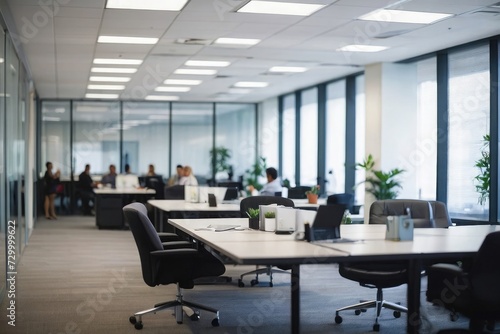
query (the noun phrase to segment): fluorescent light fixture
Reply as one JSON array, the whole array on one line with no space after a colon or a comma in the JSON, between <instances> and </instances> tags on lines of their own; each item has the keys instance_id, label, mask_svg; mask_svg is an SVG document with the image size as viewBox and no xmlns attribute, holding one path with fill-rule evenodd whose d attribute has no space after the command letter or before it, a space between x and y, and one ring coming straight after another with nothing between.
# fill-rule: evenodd
<instances>
[{"instance_id":1,"label":"fluorescent light fixture","mask_svg":"<svg viewBox=\"0 0 500 334\"><path fill-rule=\"evenodd\" d=\"M137 72L137 69L135 68L107 68L93 67L92 69L91 67L91 72L98 73L122 73L131 74Z\"/></svg>"},{"instance_id":2,"label":"fluorescent light fixture","mask_svg":"<svg viewBox=\"0 0 500 334\"><path fill-rule=\"evenodd\" d=\"M234 84L234 87L245 88L261 88L266 87L270 84L267 82L260 82L246 81L242 81Z\"/></svg>"},{"instance_id":3,"label":"fluorescent light fixture","mask_svg":"<svg viewBox=\"0 0 500 334\"><path fill-rule=\"evenodd\" d=\"M189 60L185 62L186 67L187 66L197 66L204 67L202 66L209 67L226 67L230 65L230 62L228 61L215 61L195 60Z\"/></svg>"},{"instance_id":4,"label":"fluorescent light fixture","mask_svg":"<svg viewBox=\"0 0 500 334\"><path fill-rule=\"evenodd\" d=\"M121 90L125 89L125 85L103 85L89 84L87 87L87 89L92 90Z\"/></svg>"},{"instance_id":5,"label":"fluorescent light fixture","mask_svg":"<svg viewBox=\"0 0 500 334\"><path fill-rule=\"evenodd\" d=\"M243 88L230 88L229 90L228 88L228 93L231 94L247 94L253 91L251 89Z\"/></svg>"},{"instance_id":6,"label":"fluorescent light fixture","mask_svg":"<svg viewBox=\"0 0 500 334\"><path fill-rule=\"evenodd\" d=\"M239 38L219 38L214 41L215 44L234 45L251 46L257 44L262 40L258 39L240 38Z\"/></svg>"},{"instance_id":7,"label":"fluorescent light fixture","mask_svg":"<svg viewBox=\"0 0 500 334\"><path fill-rule=\"evenodd\" d=\"M157 43L159 39L158 38L146 37L138 37L116 36L99 36L97 42L100 43L108 43L129 44L155 44Z\"/></svg>"},{"instance_id":8,"label":"fluorescent light fixture","mask_svg":"<svg viewBox=\"0 0 500 334\"><path fill-rule=\"evenodd\" d=\"M178 96L174 96L156 95L149 95L145 97L145 100L160 101L174 101L179 100L179 98ZM154 119L150 117L154 115L151 115L147 118L152 119ZM162 116L164 116L163 114Z\"/></svg>"},{"instance_id":9,"label":"fluorescent light fixture","mask_svg":"<svg viewBox=\"0 0 500 334\"><path fill-rule=\"evenodd\" d=\"M128 82L132 79L129 77L105 77L95 76L91 76L89 79L89 81L96 82Z\"/></svg>"},{"instance_id":10,"label":"fluorescent light fixture","mask_svg":"<svg viewBox=\"0 0 500 334\"><path fill-rule=\"evenodd\" d=\"M185 87L167 86L161 86L156 88L155 87L155 91L162 92L187 92L191 90L191 87Z\"/></svg>"},{"instance_id":11,"label":"fluorescent light fixture","mask_svg":"<svg viewBox=\"0 0 500 334\"><path fill-rule=\"evenodd\" d=\"M92 93L88 93L84 96L87 98L102 99L118 99L119 95L117 94L104 94Z\"/></svg>"},{"instance_id":12,"label":"fluorescent light fixture","mask_svg":"<svg viewBox=\"0 0 500 334\"><path fill-rule=\"evenodd\" d=\"M312 14L325 6L324 4L317 4L295 3L284 2L266 1L258 1L254 0L249 2L236 12L245 13L272 14L288 15L303 16L308 16Z\"/></svg>"},{"instance_id":13,"label":"fluorescent light fixture","mask_svg":"<svg viewBox=\"0 0 500 334\"><path fill-rule=\"evenodd\" d=\"M346 45L336 50L339 51L360 52L378 52L386 49L389 48L384 46L366 45Z\"/></svg>"},{"instance_id":14,"label":"fluorescent light fixture","mask_svg":"<svg viewBox=\"0 0 500 334\"><path fill-rule=\"evenodd\" d=\"M164 84L178 85L198 85L202 83L202 81L201 80L197 80L179 79L166 79L164 82Z\"/></svg>"},{"instance_id":15,"label":"fluorescent light fixture","mask_svg":"<svg viewBox=\"0 0 500 334\"><path fill-rule=\"evenodd\" d=\"M307 68L303 67L284 66L274 66L269 69L270 72L274 72L293 73L299 73L307 71Z\"/></svg>"},{"instance_id":16,"label":"fluorescent light fixture","mask_svg":"<svg viewBox=\"0 0 500 334\"><path fill-rule=\"evenodd\" d=\"M195 75L215 75L217 72L217 70L207 69L178 69L174 71L174 74L178 74Z\"/></svg>"},{"instance_id":17,"label":"fluorescent light fixture","mask_svg":"<svg viewBox=\"0 0 500 334\"><path fill-rule=\"evenodd\" d=\"M114 59L106 58L95 58L93 62L94 64L98 64L125 65L138 65L142 64L143 60L139 59L130 59L118 58Z\"/></svg>"},{"instance_id":18,"label":"fluorescent light fixture","mask_svg":"<svg viewBox=\"0 0 500 334\"><path fill-rule=\"evenodd\" d=\"M359 17L360 20L365 20L387 22L407 23L424 24L429 24L439 20L453 16L453 14L441 13L426 12L412 11L394 10L388 9L379 9Z\"/></svg>"},{"instance_id":19,"label":"fluorescent light fixture","mask_svg":"<svg viewBox=\"0 0 500 334\"><path fill-rule=\"evenodd\" d=\"M113 9L121 9L144 10L153 10L176 11L180 11L184 7L188 0L142 0L108 0L107 3L106 8Z\"/></svg>"}]
</instances>

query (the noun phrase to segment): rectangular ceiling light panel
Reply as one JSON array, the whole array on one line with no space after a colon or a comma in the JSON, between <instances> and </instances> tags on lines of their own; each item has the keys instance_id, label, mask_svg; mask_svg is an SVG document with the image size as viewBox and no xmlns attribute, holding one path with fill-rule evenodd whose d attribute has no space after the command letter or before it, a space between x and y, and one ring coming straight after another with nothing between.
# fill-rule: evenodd
<instances>
[{"instance_id":1,"label":"rectangular ceiling light panel","mask_svg":"<svg viewBox=\"0 0 500 334\"><path fill-rule=\"evenodd\" d=\"M237 12L244 13L270 14L287 15L304 16L308 16L319 10L325 6L324 4L317 4L295 3L286 2L264 1L257 1L253 0L255 1L251 1L238 10Z\"/></svg>"},{"instance_id":2,"label":"rectangular ceiling light panel","mask_svg":"<svg viewBox=\"0 0 500 334\"><path fill-rule=\"evenodd\" d=\"M129 77L107 77L95 76L91 76L88 81L95 82L128 82L132 79Z\"/></svg>"},{"instance_id":3,"label":"rectangular ceiling light panel","mask_svg":"<svg viewBox=\"0 0 500 334\"><path fill-rule=\"evenodd\" d=\"M428 12L410 11L397 10L385 9L380 9L375 11L374 11L360 17L359 18L360 20L364 20L386 22L405 23L424 24L428 24L453 16L453 14L439 13Z\"/></svg>"},{"instance_id":4,"label":"rectangular ceiling light panel","mask_svg":"<svg viewBox=\"0 0 500 334\"><path fill-rule=\"evenodd\" d=\"M99 58L95 58L93 62L95 64L119 65L141 65L143 61L140 59L129 59L121 58L111 59Z\"/></svg>"},{"instance_id":5,"label":"rectangular ceiling light panel","mask_svg":"<svg viewBox=\"0 0 500 334\"><path fill-rule=\"evenodd\" d=\"M164 84L178 85L198 85L202 83L202 81L201 80L197 80L179 79L166 79L164 82Z\"/></svg>"},{"instance_id":6,"label":"rectangular ceiling light panel","mask_svg":"<svg viewBox=\"0 0 500 334\"><path fill-rule=\"evenodd\" d=\"M239 38L219 38L214 41L215 44L226 45L234 45L247 46L251 46L257 44L262 40L258 39L240 38Z\"/></svg>"},{"instance_id":7,"label":"rectangular ceiling light panel","mask_svg":"<svg viewBox=\"0 0 500 334\"><path fill-rule=\"evenodd\" d=\"M127 44L141 44L150 45L155 44L158 42L158 38L148 37L140 37L120 36L99 36L97 42L100 43L104 43Z\"/></svg>"},{"instance_id":8,"label":"rectangular ceiling light panel","mask_svg":"<svg viewBox=\"0 0 500 334\"><path fill-rule=\"evenodd\" d=\"M129 74L134 73L138 70L134 68L105 68L93 67L92 69L91 67L91 72L98 73L124 73Z\"/></svg>"},{"instance_id":9,"label":"rectangular ceiling light panel","mask_svg":"<svg viewBox=\"0 0 500 334\"><path fill-rule=\"evenodd\" d=\"M230 65L230 61L216 61L196 60L189 60L185 62L186 67L187 66L207 67L226 67Z\"/></svg>"},{"instance_id":10,"label":"rectangular ceiling light panel","mask_svg":"<svg viewBox=\"0 0 500 334\"><path fill-rule=\"evenodd\" d=\"M189 0L108 0L105 8L114 9L121 9L144 10L153 10L176 11L180 11L186 4Z\"/></svg>"}]
</instances>

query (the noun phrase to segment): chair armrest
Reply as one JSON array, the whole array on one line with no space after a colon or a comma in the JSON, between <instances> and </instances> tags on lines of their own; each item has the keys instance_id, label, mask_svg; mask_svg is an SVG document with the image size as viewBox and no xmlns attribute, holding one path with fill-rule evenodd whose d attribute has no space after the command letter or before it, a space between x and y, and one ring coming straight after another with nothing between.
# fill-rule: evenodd
<instances>
[{"instance_id":1,"label":"chair armrest","mask_svg":"<svg viewBox=\"0 0 500 334\"><path fill-rule=\"evenodd\" d=\"M165 242L173 241L177 241L181 239L179 237L177 234L173 233L163 232L159 232L158 235L162 243Z\"/></svg>"},{"instance_id":2,"label":"chair armrest","mask_svg":"<svg viewBox=\"0 0 500 334\"><path fill-rule=\"evenodd\" d=\"M182 259L195 258L199 257L199 253L198 250L191 248L179 248L177 249L170 249L153 251L150 253L152 257L158 260L163 260L168 259L177 260Z\"/></svg>"},{"instance_id":3,"label":"chair armrest","mask_svg":"<svg viewBox=\"0 0 500 334\"><path fill-rule=\"evenodd\" d=\"M167 242L162 242L162 243L164 250L171 249L176 249L193 248L193 244L189 242L185 241L171 241Z\"/></svg>"},{"instance_id":4,"label":"chair armrest","mask_svg":"<svg viewBox=\"0 0 500 334\"><path fill-rule=\"evenodd\" d=\"M451 304L456 298L459 295L466 289L468 289L469 284L468 273L464 271L461 267L451 264L440 263L430 266L427 270L428 278L427 293L426 291L427 301L441 305Z\"/></svg>"}]
</instances>

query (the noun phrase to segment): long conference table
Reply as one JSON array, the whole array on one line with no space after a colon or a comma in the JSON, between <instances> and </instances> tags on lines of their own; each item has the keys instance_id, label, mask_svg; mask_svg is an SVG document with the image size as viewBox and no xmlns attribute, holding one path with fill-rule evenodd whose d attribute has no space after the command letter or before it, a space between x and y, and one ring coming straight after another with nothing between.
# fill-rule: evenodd
<instances>
[{"instance_id":1,"label":"long conference table","mask_svg":"<svg viewBox=\"0 0 500 334\"><path fill-rule=\"evenodd\" d=\"M418 333L421 322L420 313L421 265L424 260L442 261L447 259L470 258L476 254L486 235L491 232L500 230L500 225L463 226L446 229L414 229L414 241L393 241L385 240L385 225L354 224L341 226L341 237L356 240L352 242L334 243L330 242L316 243L295 240L295 235L278 235L273 233L246 229L249 219L239 218L227 218L223 219L169 219L168 223L178 230L196 240L212 251L221 254L242 265L291 264L291 333L300 333L300 264L322 264L364 261L407 260L408 266L407 304L408 309L407 320L407 333ZM239 225L241 229L218 232L208 229L208 226Z\"/></svg>"}]
</instances>

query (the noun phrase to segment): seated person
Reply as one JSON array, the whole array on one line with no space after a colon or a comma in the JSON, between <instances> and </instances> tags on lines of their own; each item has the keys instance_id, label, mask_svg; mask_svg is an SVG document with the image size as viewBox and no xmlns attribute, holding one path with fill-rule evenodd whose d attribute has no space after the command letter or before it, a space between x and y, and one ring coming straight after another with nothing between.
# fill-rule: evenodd
<instances>
[{"instance_id":1,"label":"seated person","mask_svg":"<svg viewBox=\"0 0 500 334\"><path fill-rule=\"evenodd\" d=\"M148 168L148 172L147 172L146 176L156 176L157 174L155 172L155 168L153 164L149 164Z\"/></svg>"},{"instance_id":2,"label":"seated person","mask_svg":"<svg viewBox=\"0 0 500 334\"><path fill-rule=\"evenodd\" d=\"M283 188L276 169L272 167L266 168L266 175L268 183L266 183L260 191L261 192L257 191L251 184L248 188L252 195L256 195L275 196L277 192L282 192Z\"/></svg>"},{"instance_id":3,"label":"seated person","mask_svg":"<svg viewBox=\"0 0 500 334\"><path fill-rule=\"evenodd\" d=\"M170 178L168 182L168 186L180 185L180 181L183 176L184 172L183 167L182 165L177 165L176 169L177 173Z\"/></svg>"},{"instance_id":4,"label":"seated person","mask_svg":"<svg viewBox=\"0 0 500 334\"><path fill-rule=\"evenodd\" d=\"M183 171L183 175L179 182L180 185L184 185L197 186L198 184L198 182L196 178L193 174L192 169L190 166L184 166Z\"/></svg>"},{"instance_id":5,"label":"seated person","mask_svg":"<svg viewBox=\"0 0 500 334\"><path fill-rule=\"evenodd\" d=\"M93 189L97 187L97 183L93 182L93 181L90 175L90 165L86 164L83 172L79 175L79 179L77 184L77 188L80 194L81 199L82 203L83 215L92 215L90 203L91 200L95 204L95 195Z\"/></svg>"},{"instance_id":6,"label":"seated person","mask_svg":"<svg viewBox=\"0 0 500 334\"><path fill-rule=\"evenodd\" d=\"M109 173L103 176L101 180L101 184L102 184L105 186L109 185L113 188L116 188L116 175L117 177L116 169L115 165L111 164L109 167Z\"/></svg>"}]
</instances>

